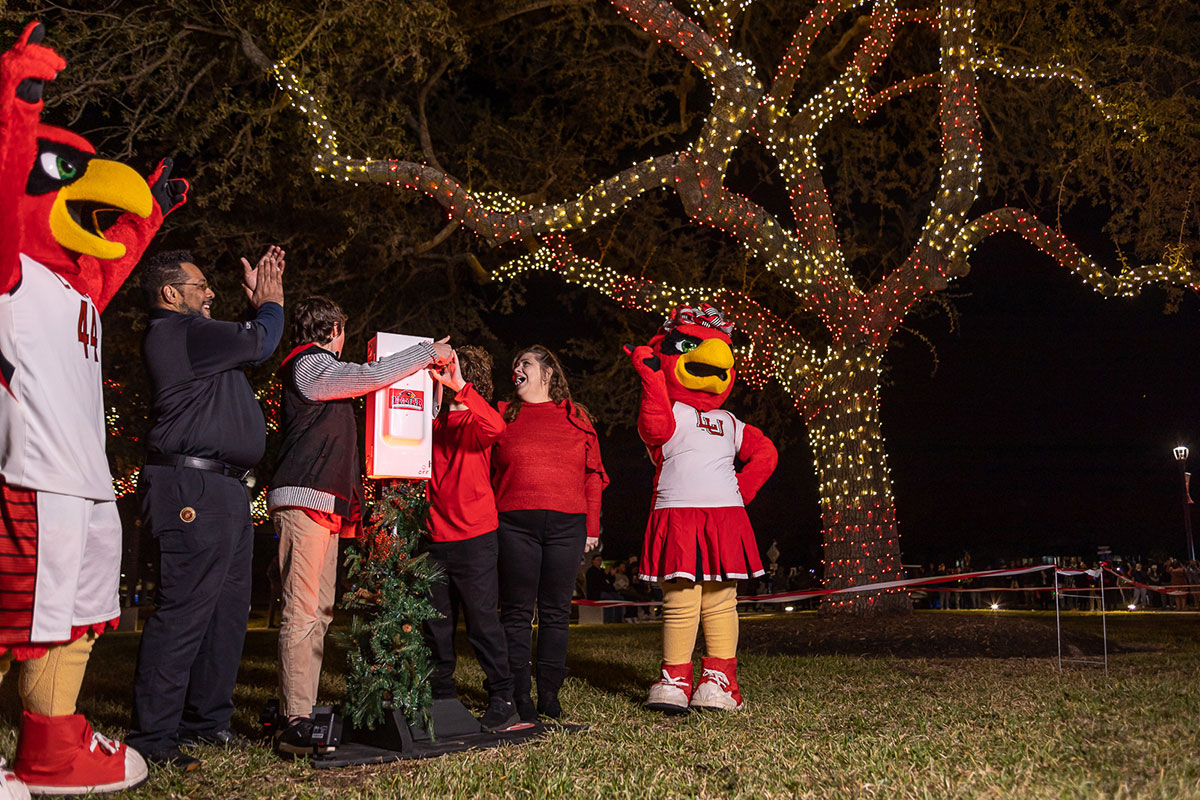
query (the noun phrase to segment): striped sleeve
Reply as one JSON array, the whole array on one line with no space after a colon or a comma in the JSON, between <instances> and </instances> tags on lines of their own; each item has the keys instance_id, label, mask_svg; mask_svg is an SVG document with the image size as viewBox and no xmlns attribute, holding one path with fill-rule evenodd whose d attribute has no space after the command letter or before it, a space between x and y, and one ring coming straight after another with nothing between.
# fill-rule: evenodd
<instances>
[{"instance_id":1,"label":"striped sleeve","mask_svg":"<svg viewBox=\"0 0 1200 800\"><path fill-rule=\"evenodd\" d=\"M294 507L332 513L335 509L336 497L332 494L308 487L287 486L269 489L267 495L267 508L268 513L282 507Z\"/></svg>"},{"instance_id":2,"label":"striped sleeve","mask_svg":"<svg viewBox=\"0 0 1200 800\"><path fill-rule=\"evenodd\" d=\"M431 343L423 342L377 361L360 364L340 361L331 353L321 350L299 356L294 367L296 386L303 396L312 401L326 401L360 396L384 387L411 375L433 363L437 357Z\"/></svg>"}]
</instances>

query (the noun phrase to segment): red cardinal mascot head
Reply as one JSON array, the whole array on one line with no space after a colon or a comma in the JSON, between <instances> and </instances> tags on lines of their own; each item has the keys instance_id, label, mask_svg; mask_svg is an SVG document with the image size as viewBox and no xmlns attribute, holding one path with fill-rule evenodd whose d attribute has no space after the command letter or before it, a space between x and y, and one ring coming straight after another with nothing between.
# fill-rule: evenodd
<instances>
[{"instance_id":1,"label":"red cardinal mascot head","mask_svg":"<svg viewBox=\"0 0 1200 800\"><path fill-rule=\"evenodd\" d=\"M41 123L38 118L42 109L42 86L66 64L53 50L40 45L45 30L38 22L29 23L15 46L0 57L0 116L5 150L0 168L0 190L6 194L5 211L15 206L19 251L54 271L70 277L80 272L79 256L86 255L105 263L126 257L127 246L106 236L105 225L124 212L146 219L155 211L151 188L131 167L97 157L95 149L86 139L70 131Z\"/></svg>"},{"instance_id":2,"label":"red cardinal mascot head","mask_svg":"<svg viewBox=\"0 0 1200 800\"><path fill-rule=\"evenodd\" d=\"M96 157L93 146L83 137L64 129L39 123L37 130L37 153L20 200L21 240L22 251L54 271L71 274L79 271L78 254L90 255L100 260L120 259L126 254L126 245L105 238L100 219L102 212L109 212L114 219L120 212L131 212L141 217L148 217L152 210L151 193L144 179L129 166Z\"/></svg>"},{"instance_id":3,"label":"red cardinal mascot head","mask_svg":"<svg viewBox=\"0 0 1200 800\"><path fill-rule=\"evenodd\" d=\"M730 394L735 376L733 355L730 336L734 325L725 321L720 311L708 304L701 304L699 308L677 307L660 330L648 343L660 360L670 399L687 404L702 411L708 411L720 407Z\"/></svg>"}]
</instances>

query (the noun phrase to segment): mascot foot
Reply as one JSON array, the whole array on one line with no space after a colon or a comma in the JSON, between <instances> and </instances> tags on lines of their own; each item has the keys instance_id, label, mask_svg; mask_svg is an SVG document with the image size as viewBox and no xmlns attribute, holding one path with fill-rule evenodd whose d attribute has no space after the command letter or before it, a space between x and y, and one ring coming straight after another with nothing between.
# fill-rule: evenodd
<instances>
[{"instance_id":1,"label":"mascot foot","mask_svg":"<svg viewBox=\"0 0 1200 800\"><path fill-rule=\"evenodd\" d=\"M669 665L664 662L661 667L662 678L651 686L644 708L668 714L680 714L687 713L689 709L689 700L692 694L693 666L691 662L675 665Z\"/></svg>"},{"instance_id":2,"label":"mascot foot","mask_svg":"<svg viewBox=\"0 0 1200 800\"><path fill-rule=\"evenodd\" d=\"M148 770L145 761L137 751L95 732L82 715L46 716L24 712L14 768L15 773L25 783L32 794L53 795L77 795L118 791L139 785L147 778Z\"/></svg>"},{"instance_id":3,"label":"mascot foot","mask_svg":"<svg viewBox=\"0 0 1200 800\"><path fill-rule=\"evenodd\" d=\"M705 657L702 661L702 678L693 695L690 702L691 707L700 710L740 711L744 706L736 677L736 659L721 659Z\"/></svg>"},{"instance_id":4,"label":"mascot foot","mask_svg":"<svg viewBox=\"0 0 1200 800\"><path fill-rule=\"evenodd\" d=\"M30 794L28 789L24 782L19 779L14 772L8 770L4 759L0 758L0 800L29 800Z\"/></svg>"}]
</instances>

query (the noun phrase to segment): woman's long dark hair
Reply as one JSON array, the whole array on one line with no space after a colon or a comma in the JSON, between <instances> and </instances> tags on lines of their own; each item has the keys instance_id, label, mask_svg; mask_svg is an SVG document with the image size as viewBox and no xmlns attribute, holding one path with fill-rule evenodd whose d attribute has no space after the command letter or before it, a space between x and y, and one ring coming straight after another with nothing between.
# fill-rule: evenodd
<instances>
[{"instance_id":1,"label":"woman's long dark hair","mask_svg":"<svg viewBox=\"0 0 1200 800\"><path fill-rule=\"evenodd\" d=\"M569 405L585 420L590 422L590 416L584 407L572 401L568 382L560 362L552 352L543 346L536 344L519 351L513 360L512 365L514 369L523 355L530 354L536 359L543 369L550 370L551 376L548 389L551 401L559 403L564 400L571 401ZM503 415L506 422L514 421L519 414L522 404L522 400L515 393Z\"/></svg>"}]
</instances>

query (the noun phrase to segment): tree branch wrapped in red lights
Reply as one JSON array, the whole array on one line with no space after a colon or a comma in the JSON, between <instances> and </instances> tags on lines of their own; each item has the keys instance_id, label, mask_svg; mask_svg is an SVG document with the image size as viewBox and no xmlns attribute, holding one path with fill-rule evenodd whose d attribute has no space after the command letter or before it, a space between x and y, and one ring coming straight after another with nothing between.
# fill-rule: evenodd
<instances>
[{"instance_id":1,"label":"tree branch wrapped in red lights","mask_svg":"<svg viewBox=\"0 0 1200 800\"><path fill-rule=\"evenodd\" d=\"M896 3L819 0L799 23L769 82L759 78L755 65L731 47L739 19L748 16L749 0L694 3L694 18L664 0L613 0L615 11L684 58L711 90L712 106L684 147L639 161L560 203L535 204L494 193L473 192L429 157L424 162L346 157L322 109L284 63L271 66L277 81L307 118L317 144L316 171L336 179L387 184L428 194L445 209L451 225L467 227L492 246L522 245L521 255L495 273L505 281L530 269L548 270L604 293L624 306L664 313L676 304L706 301L722 309L750 341L740 368L753 386L776 380L791 394L808 427L822 498L825 586L835 589L902 578L896 517L879 415L879 388L885 353L910 312L969 271L971 250L994 232L1014 231L1103 295L1129 297L1155 281L1196 289L1200 280L1184 253L1144 267L1107 271L1031 212L1009 207L977 209L985 166L984 131L978 102L980 74L1011 80L1056 79L1072 82L1115 138L1135 136L1134 125L1109 109L1082 74L1059 65L1011 66L976 43L976 15L972 2L946 2L930 8L899 8ZM920 93L935 95L940 157L929 207L905 251L881 257L881 266L869 281L851 272L819 157L818 140L834 121L848 116L865 125L901 99ZM691 223L718 229L746 249L786 296L788 305L768 308L741 291L721 286L677 286L623 273L577 253L571 235L610 219L653 188L675 193ZM775 212L728 186L734 154L751 145L762 149L786 186L789 209ZM887 67L903 31L906 48L919 41L939 58L931 71L898 76ZM861 595L830 603L827 610L856 613L909 608L907 595ZM841 30L841 42L822 59L814 58L814 43ZM801 315L818 321L817 331L801 331L790 322ZM818 66L832 76L816 85L805 78Z\"/></svg>"}]
</instances>

